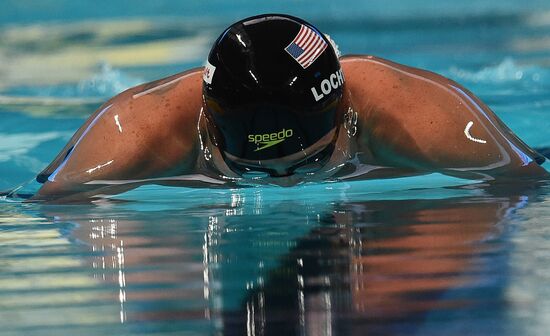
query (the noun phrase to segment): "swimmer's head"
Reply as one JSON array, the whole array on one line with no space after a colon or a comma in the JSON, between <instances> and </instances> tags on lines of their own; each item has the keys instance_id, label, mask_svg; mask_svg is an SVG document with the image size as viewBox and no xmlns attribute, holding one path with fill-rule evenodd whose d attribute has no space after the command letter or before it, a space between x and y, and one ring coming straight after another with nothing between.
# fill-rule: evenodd
<instances>
[{"instance_id":1,"label":"swimmer's head","mask_svg":"<svg viewBox=\"0 0 550 336\"><path fill-rule=\"evenodd\" d=\"M342 101L344 80L337 54L329 39L310 24L298 18L285 15L260 15L237 22L225 30L213 45L204 69L203 84L204 110L211 139L220 149L223 157L232 170L242 175L250 171L266 172L273 176L284 176L299 172L315 172L331 157L342 118Z\"/></svg>"}]
</instances>

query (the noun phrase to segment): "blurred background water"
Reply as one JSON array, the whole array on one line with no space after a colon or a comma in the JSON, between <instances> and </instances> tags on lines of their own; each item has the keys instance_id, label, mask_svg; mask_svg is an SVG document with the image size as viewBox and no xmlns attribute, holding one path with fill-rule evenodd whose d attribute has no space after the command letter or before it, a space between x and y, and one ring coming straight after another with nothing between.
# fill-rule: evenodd
<instances>
[{"instance_id":1,"label":"blurred background water","mask_svg":"<svg viewBox=\"0 0 550 336\"><path fill-rule=\"evenodd\" d=\"M496 187L437 175L403 179L240 190L197 190L149 186L92 205L52 206L0 199L0 335L208 335L213 334L236 335L361 335L366 334L403 335L544 335L550 326L549 251L550 187L546 181L529 185ZM533 147L550 147L550 3L546 1L333 1L153 1L141 3L119 0L89 2L60 0L40 1L0 0L0 191L23 185L23 190L34 190L33 177L52 159L83 121L105 100L128 87L202 65L214 38L228 25L247 16L269 12L281 12L301 16L335 39L343 53L370 54L441 73L463 84L485 101L517 134Z\"/></svg>"}]
</instances>

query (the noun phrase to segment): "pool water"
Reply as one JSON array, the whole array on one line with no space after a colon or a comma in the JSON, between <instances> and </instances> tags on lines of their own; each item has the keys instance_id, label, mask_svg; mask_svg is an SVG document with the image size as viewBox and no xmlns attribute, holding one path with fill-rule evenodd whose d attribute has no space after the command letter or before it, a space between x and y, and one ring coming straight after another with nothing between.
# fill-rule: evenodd
<instances>
[{"instance_id":1,"label":"pool water","mask_svg":"<svg viewBox=\"0 0 550 336\"><path fill-rule=\"evenodd\" d=\"M434 174L418 177L373 181L306 185L289 188L270 187L216 190L148 186L88 205L49 205L23 202L16 198L0 198L0 335L520 335L545 335L550 327L550 228L550 182L497 186ZM207 2L159 1L139 4L123 0L97 1L93 4L63 0L39 2L4 0L0 20L0 190L16 190L23 194L38 190L33 177L48 164L74 132L102 102L126 88L202 64L214 39L226 25L243 17L264 12L284 12L304 17L335 39L343 53L367 53L441 73L466 86L488 104L526 143L536 148L550 148L550 4L546 1L378 1L299 1L232 2L215 0Z\"/></svg>"}]
</instances>

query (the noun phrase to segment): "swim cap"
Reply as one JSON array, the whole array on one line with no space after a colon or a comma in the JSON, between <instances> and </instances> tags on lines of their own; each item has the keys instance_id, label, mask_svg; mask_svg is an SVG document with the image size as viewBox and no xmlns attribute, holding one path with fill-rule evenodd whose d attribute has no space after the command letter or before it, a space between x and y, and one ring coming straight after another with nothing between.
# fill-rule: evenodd
<instances>
[{"instance_id":1,"label":"swim cap","mask_svg":"<svg viewBox=\"0 0 550 336\"><path fill-rule=\"evenodd\" d=\"M329 158L333 150L341 120L340 103L342 99L344 79L336 53L328 39L309 23L293 16L273 14L256 16L239 21L225 30L215 42L208 57L203 76L203 93L205 112L211 139L220 149L225 160L232 169L241 174L247 171L263 171L275 176L291 175L297 168L313 164L320 165Z\"/></svg>"}]
</instances>

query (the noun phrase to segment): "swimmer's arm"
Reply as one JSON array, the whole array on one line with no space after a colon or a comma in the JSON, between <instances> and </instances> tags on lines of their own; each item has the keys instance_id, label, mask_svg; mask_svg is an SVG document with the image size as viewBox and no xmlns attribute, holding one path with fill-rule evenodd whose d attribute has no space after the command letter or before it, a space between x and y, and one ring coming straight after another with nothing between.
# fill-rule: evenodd
<instances>
[{"instance_id":1,"label":"swimmer's arm","mask_svg":"<svg viewBox=\"0 0 550 336\"><path fill-rule=\"evenodd\" d=\"M385 166L406 168L425 173L438 172L465 178L485 179L528 178L548 177L548 172L539 165L544 159L512 133L496 115L472 93L457 83L434 73L401 65L375 58L354 58L347 62L352 74L359 74L366 69L373 80L352 83L358 97L365 97L359 104L363 131L360 140L373 155L373 163Z\"/></svg>"},{"instance_id":2,"label":"swimmer's arm","mask_svg":"<svg viewBox=\"0 0 550 336\"><path fill-rule=\"evenodd\" d=\"M174 90L160 94L133 96L120 96L96 114L95 119L83 126L82 136L76 141L73 149L52 173L34 198L42 200L76 200L91 197L98 194L114 194L128 190L149 182L142 180L192 173L195 166L197 155L197 133L196 128L200 103L200 75L193 75L182 83L184 90Z\"/></svg>"},{"instance_id":3,"label":"swimmer's arm","mask_svg":"<svg viewBox=\"0 0 550 336\"><path fill-rule=\"evenodd\" d=\"M540 165L545 161L544 157L532 149L507 127L504 123L490 108L471 92L456 82L440 77L451 94L449 98L452 104L458 106L456 115L453 119L454 126L450 127L447 137L448 141L441 141L445 145L440 148L440 154L443 158L453 156L448 162L437 155L429 161L435 168L448 175L466 178L482 178L488 180L507 180L548 178L550 174ZM440 113L447 113L446 109L442 109Z\"/></svg>"},{"instance_id":4,"label":"swimmer's arm","mask_svg":"<svg viewBox=\"0 0 550 336\"><path fill-rule=\"evenodd\" d=\"M158 87L170 82L178 78L194 72L201 69L194 69L180 73L161 79L147 83L142 84L128 89L111 98L95 111L75 133L50 164L39 173L36 178L39 183L43 183L47 181L48 177L56 170L70 153L78 140L89 127L89 126L105 108L113 104L130 98L137 94L143 93L152 88Z\"/></svg>"}]
</instances>

